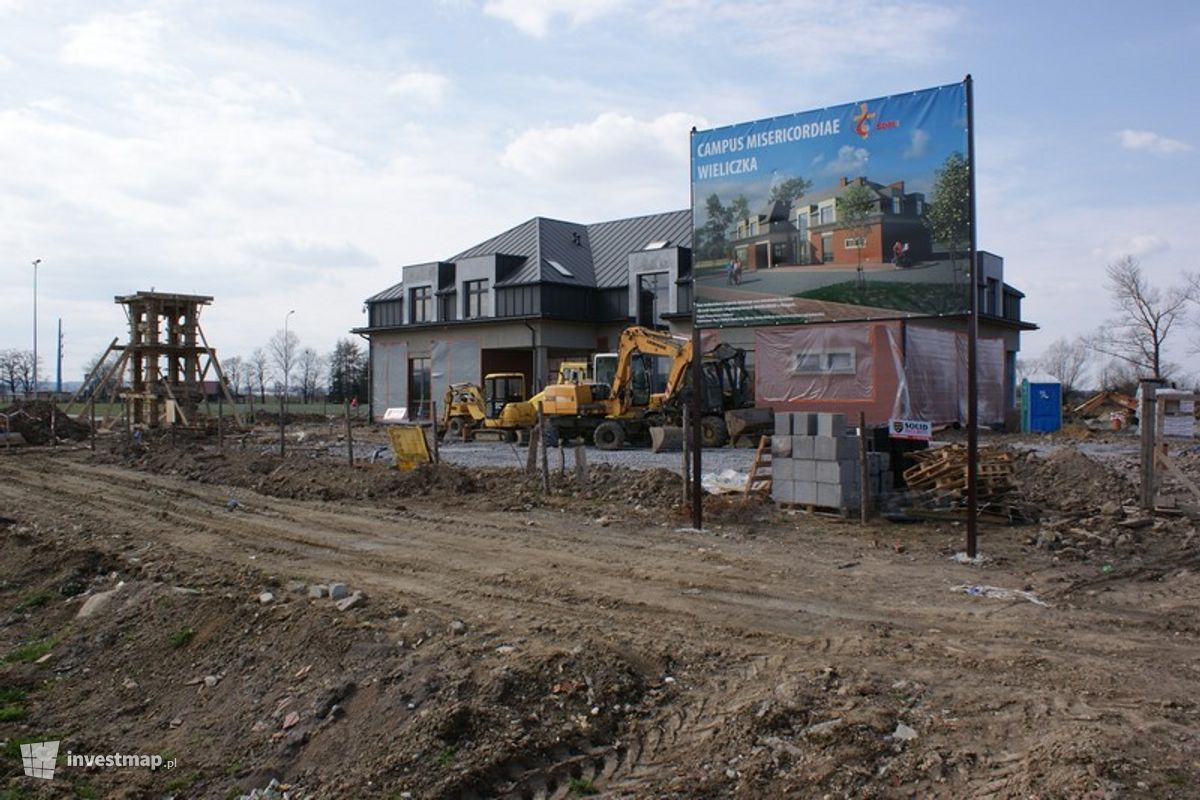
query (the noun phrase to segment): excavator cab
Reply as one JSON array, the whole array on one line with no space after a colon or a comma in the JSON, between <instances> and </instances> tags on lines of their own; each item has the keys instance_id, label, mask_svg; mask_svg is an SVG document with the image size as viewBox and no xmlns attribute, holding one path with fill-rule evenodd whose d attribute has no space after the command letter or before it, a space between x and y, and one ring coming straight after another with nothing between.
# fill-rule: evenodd
<instances>
[{"instance_id":1,"label":"excavator cab","mask_svg":"<svg viewBox=\"0 0 1200 800\"><path fill-rule=\"evenodd\" d=\"M484 380L485 412L489 419L500 419L505 406L510 403L524 402L526 400L525 377L522 373L500 373L487 375Z\"/></svg>"}]
</instances>

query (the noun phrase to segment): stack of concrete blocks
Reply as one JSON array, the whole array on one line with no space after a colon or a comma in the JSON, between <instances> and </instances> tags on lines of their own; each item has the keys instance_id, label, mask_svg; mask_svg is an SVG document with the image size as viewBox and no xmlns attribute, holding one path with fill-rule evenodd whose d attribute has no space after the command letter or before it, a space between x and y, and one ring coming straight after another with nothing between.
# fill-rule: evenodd
<instances>
[{"instance_id":1,"label":"stack of concrete blocks","mask_svg":"<svg viewBox=\"0 0 1200 800\"><path fill-rule=\"evenodd\" d=\"M845 414L793 412L776 412L775 417L775 434L772 440L772 497L777 503L815 506L834 509L853 510L860 508L861 480L860 442L856 435L847 435ZM891 474L886 453L868 452L869 488L868 497L873 507L880 496L891 489Z\"/></svg>"}]
</instances>

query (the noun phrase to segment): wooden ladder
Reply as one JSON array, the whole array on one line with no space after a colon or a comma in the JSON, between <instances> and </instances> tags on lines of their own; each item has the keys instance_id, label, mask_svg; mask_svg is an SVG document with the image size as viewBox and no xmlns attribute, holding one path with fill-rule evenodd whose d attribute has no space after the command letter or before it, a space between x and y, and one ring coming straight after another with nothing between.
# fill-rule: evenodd
<instances>
[{"instance_id":1,"label":"wooden ladder","mask_svg":"<svg viewBox=\"0 0 1200 800\"><path fill-rule=\"evenodd\" d=\"M748 498L752 494L758 493L770 495L772 487L772 459L771 436L763 435L760 439L749 474L743 494L744 498Z\"/></svg>"}]
</instances>

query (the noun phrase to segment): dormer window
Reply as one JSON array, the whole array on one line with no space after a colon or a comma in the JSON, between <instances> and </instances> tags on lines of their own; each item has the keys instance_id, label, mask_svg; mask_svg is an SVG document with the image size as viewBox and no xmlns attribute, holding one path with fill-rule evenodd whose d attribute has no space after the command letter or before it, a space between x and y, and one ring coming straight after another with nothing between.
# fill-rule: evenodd
<instances>
[{"instance_id":1,"label":"dormer window","mask_svg":"<svg viewBox=\"0 0 1200 800\"><path fill-rule=\"evenodd\" d=\"M488 291L488 281L483 279L464 282L464 319L472 319L490 316L490 307Z\"/></svg>"}]
</instances>

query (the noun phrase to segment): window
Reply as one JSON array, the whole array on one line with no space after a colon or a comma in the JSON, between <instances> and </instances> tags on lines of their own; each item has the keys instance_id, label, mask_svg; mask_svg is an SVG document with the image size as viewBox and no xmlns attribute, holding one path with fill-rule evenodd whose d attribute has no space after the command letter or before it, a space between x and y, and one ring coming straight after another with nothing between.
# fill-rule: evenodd
<instances>
[{"instance_id":1,"label":"window","mask_svg":"<svg viewBox=\"0 0 1200 800\"><path fill-rule=\"evenodd\" d=\"M428 419L430 414L432 397L431 368L431 359L427 357L409 358L408 393L408 411L409 419Z\"/></svg>"},{"instance_id":2,"label":"window","mask_svg":"<svg viewBox=\"0 0 1200 800\"><path fill-rule=\"evenodd\" d=\"M657 240L651 242L647 244L644 250L651 250L664 249L668 244L670 240Z\"/></svg>"},{"instance_id":3,"label":"window","mask_svg":"<svg viewBox=\"0 0 1200 800\"><path fill-rule=\"evenodd\" d=\"M831 204L820 206L819 211L819 225L824 225L834 223L834 206Z\"/></svg>"},{"instance_id":4,"label":"window","mask_svg":"<svg viewBox=\"0 0 1200 800\"><path fill-rule=\"evenodd\" d=\"M414 324L433 321L433 305L432 288L428 286L416 287L410 290L410 323Z\"/></svg>"},{"instance_id":5,"label":"window","mask_svg":"<svg viewBox=\"0 0 1200 800\"><path fill-rule=\"evenodd\" d=\"M483 279L464 282L464 319L469 319L485 317L490 315L490 308L488 292L488 281Z\"/></svg>"},{"instance_id":6,"label":"window","mask_svg":"<svg viewBox=\"0 0 1200 800\"><path fill-rule=\"evenodd\" d=\"M798 232L803 236L807 234L808 226L808 214L806 210L800 210L796 216L795 225Z\"/></svg>"},{"instance_id":7,"label":"window","mask_svg":"<svg viewBox=\"0 0 1200 800\"><path fill-rule=\"evenodd\" d=\"M844 239L844 245L845 249L862 249L866 247L866 241L865 237L852 237Z\"/></svg>"},{"instance_id":8,"label":"window","mask_svg":"<svg viewBox=\"0 0 1200 800\"><path fill-rule=\"evenodd\" d=\"M893 196L892 201L892 213L899 216L902 212L902 198L899 196Z\"/></svg>"},{"instance_id":9,"label":"window","mask_svg":"<svg viewBox=\"0 0 1200 800\"><path fill-rule=\"evenodd\" d=\"M570 278L574 278L574 275L559 262L554 260L547 259L547 263L559 274L564 277Z\"/></svg>"},{"instance_id":10,"label":"window","mask_svg":"<svg viewBox=\"0 0 1200 800\"><path fill-rule=\"evenodd\" d=\"M819 350L798 352L794 354L793 374L853 374L855 370L855 354L853 350Z\"/></svg>"},{"instance_id":11,"label":"window","mask_svg":"<svg viewBox=\"0 0 1200 800\"><path fill-rule=\"evenodd\" d=\"M638 301L637 316L638 324L647 327L655 327L662 324L661 315L669 311L669 285L667 272L658 272L638 275Z\"/></svg>"},{"instance_id":12,"label":"window","mask_svg":"<svg viewBox=\"0 0 1200 800\"><path fill-rule=\"evenodd\" d=\"M833 237L831 233L821 234L822 259L824 263L828 263L834 261Z\"/></svg>"},{"instance_id":13,"label":"window","mask_svg":"<svg viewBox=\"0 0 1200 800\"><path fill-rule=\"evenodd\" d=\"M917 216L921 216L923 213L923 202L919 199L915 201L915 211Z\"/></svg>"}]
</instances>

